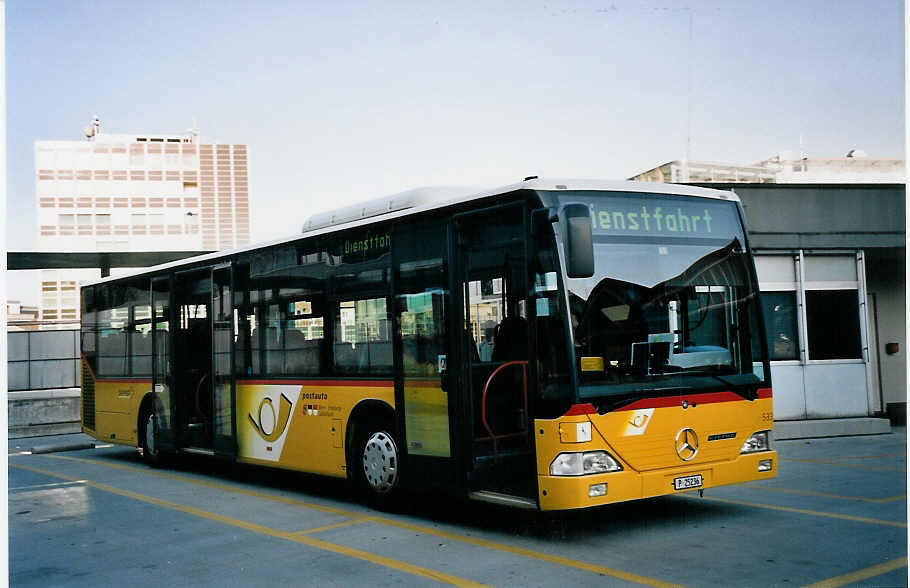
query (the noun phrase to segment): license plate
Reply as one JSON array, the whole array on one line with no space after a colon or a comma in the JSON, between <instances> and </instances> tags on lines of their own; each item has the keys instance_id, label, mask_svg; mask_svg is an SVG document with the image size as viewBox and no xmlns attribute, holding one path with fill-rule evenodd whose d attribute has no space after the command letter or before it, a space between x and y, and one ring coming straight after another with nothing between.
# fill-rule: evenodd
<instances>
[{"instance_id":1,"label":"license plate","mask_svg":"<svg viewBox=\"0 0 910 588\"><path fill-rule=\"evenodd\" d=\"M673 484L675 490L683 490L701 487L703 484L703 475L696 475L684 476L675 478Z\"/></svg>"}]
</instances>

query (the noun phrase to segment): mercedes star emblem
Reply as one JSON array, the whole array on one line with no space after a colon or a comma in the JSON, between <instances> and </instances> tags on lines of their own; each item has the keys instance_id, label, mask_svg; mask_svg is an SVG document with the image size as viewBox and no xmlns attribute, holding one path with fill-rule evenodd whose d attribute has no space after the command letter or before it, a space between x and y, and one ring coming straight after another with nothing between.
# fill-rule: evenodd
<instances>
[{"instance_id":1,"label":"mercedes star emblem","mask_svg":"<svg viewBox=\"0 0 910 588\"><path fill-rule=\"evenodd\" d=\"M675 440L675 445L676 451L681 460L688 461L693 460L698 451L699 443L696 432L690 428L682 428L677 434Z\"/></svg>"}]
</instances>

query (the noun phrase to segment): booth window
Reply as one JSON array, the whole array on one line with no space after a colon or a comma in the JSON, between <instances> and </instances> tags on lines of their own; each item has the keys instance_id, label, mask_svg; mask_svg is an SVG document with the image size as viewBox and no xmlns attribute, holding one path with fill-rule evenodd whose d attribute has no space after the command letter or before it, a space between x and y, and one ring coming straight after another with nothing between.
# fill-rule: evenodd
<instances>
[{"instance_id":1,"label":"booth window","mask_svg":"<svg viewBox=\"0 0 910 588\"><path fill-rule=\"evenodd\" d=\"M861 340L859 318L859 304L857 290L847 289L845 290L811 290L806 292L806 310L809 360L862 359Z\"/></svg>"},{"instance_id":2,"label":"booth window","mask_svg":"<svg viewBox=\"0 0 910 588\"><path fill-rule=\"evenodd\" d=\"M799 360L799 342L798 338L796 293L792 291L769 291L761 293L762 306L770 360ZM755 357L760 357L755 349L753 353Z\"/></svg>"}]
</instances>

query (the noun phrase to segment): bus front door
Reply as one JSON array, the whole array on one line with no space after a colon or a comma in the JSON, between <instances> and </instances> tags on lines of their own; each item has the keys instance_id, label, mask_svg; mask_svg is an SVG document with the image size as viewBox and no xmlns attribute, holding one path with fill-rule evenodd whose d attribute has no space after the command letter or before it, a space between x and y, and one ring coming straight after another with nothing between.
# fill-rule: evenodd
<instances>
[{"instance_id":1,"label":"bus front door","mask_svg":"<svg viewBox=\"0 0 910 588\"><path fill-rule=\"evenodd\" d=\"M457 270L458 281L455 287L460 303L458 332L462 389L467 393L459 407L462 413L455 421L462 423L461 439L470 439L470 458L463 459L467 472L468 487L475 493L537 499L536 466L529 412L530 354L528 323L526 239L523 221L523 206L515 205L458 217L456 234Z\"/></svg>"}]
</instances>

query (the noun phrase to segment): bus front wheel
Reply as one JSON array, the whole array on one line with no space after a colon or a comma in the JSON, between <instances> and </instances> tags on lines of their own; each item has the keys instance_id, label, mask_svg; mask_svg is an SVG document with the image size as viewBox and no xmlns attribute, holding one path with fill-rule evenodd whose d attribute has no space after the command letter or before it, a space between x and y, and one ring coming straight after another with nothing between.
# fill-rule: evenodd
<instances>
[{"instance_id":1,"label":"bus front wheel","mask_svg":"<svg viewBox=\"0 0 910 588\"><path fill-rule=\"evenodd\" d=\"M140 433L140 441L142 450L143 460L149 465L155 467L162 465L163 460L159 442L159 437L157 419L155 412L152 408L148 407L144 411L140 422L143 423Z\"/></svg>"}]
</instances>

